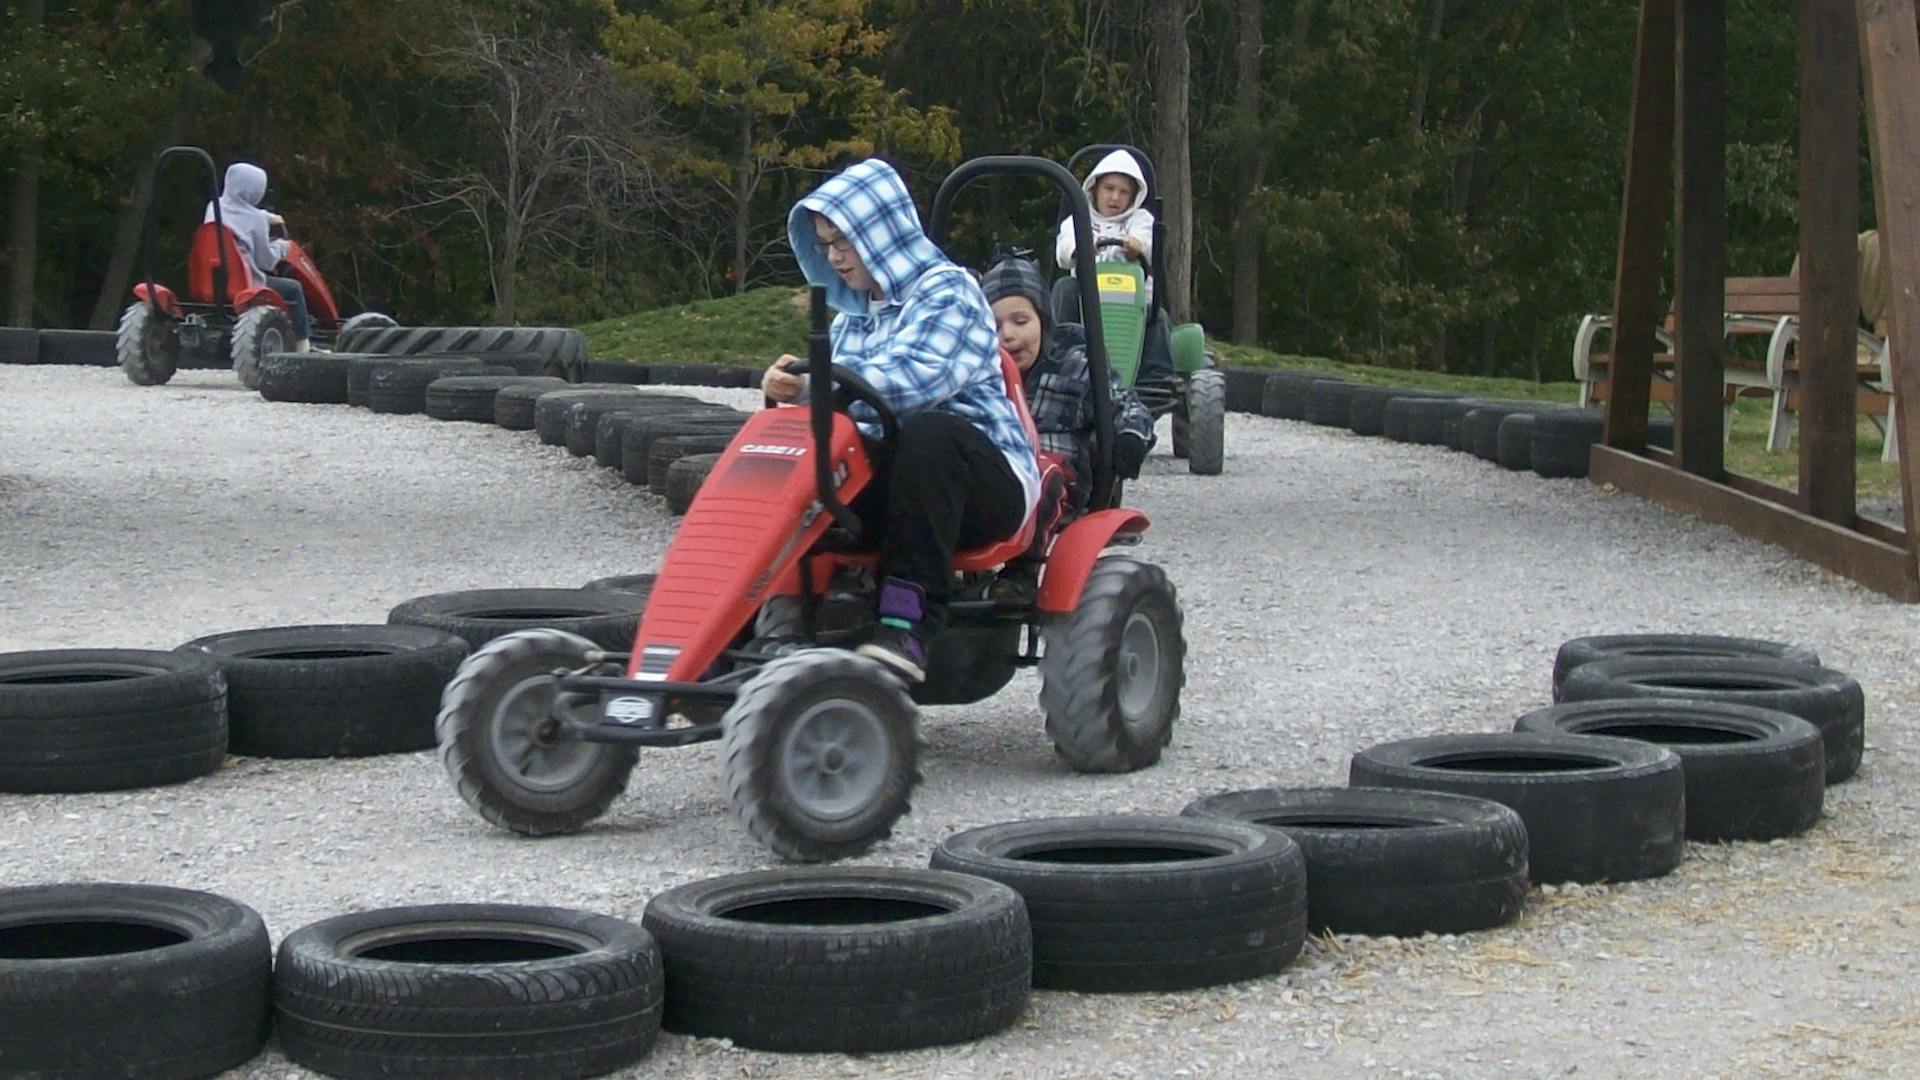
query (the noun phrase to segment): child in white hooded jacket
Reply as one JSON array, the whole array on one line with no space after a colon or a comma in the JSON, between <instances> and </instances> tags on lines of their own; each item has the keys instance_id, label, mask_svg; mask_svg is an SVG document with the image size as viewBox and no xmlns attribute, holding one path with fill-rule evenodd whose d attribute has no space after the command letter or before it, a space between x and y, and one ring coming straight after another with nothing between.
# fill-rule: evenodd
<instances>
[{"instance_id":1,"label":"child in white hooded jacket","mask_svg":"<svg viewBox=\"0 0 1920 1080\"><path fill-rule=\"evenodd\" d=\"M1148 194L1144 177L1132 154L1125 150L1114 150L1101 159L1083 183L1090 204L1092 231L1096 246L1101 239L1123 240L1125 255L1145 265L1151 263L1154 215L1144 208ZM1072 220L1071 215L1060 222L1055 246L1055 264L1073 275L1076 246ZM1096 252L1096 258L1111 258L1109 251ZM1148 279L1148 297L1150 301L1153 282Z\"/></svg>"}]
</instances>

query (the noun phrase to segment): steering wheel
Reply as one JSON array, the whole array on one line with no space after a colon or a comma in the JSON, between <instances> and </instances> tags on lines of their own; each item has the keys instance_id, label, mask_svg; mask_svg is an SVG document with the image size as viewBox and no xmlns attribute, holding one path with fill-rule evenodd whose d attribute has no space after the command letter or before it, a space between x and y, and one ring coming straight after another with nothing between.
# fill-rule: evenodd
<instances>
[{"instance_id":1,"label":"steering wheel","mask_svg":"<svg viewBox=\"0 0 1920 1080\"><path fill-rule=\"evenodd\" d=\"M847 367L838 363L830 365L830 377L835 384L834 403L836 410L844 412L850 403L857 402L867 405L874 411L881 426L884 440L891 444L897 442L898 430L897 417L887 402L864 377Z\"/></svg>"},{"instance_id":2,"label":"steering wheel","mask_svg":"<svg viewBox=\"0 0 1920 1080\"><path fill-rule=\"evenodd\" d=\"M1097 250L1108 247L1125 247L1126 241L1124 238L1103 237L1096 239L1095 247Z\"/></svg>"}]
</instances>

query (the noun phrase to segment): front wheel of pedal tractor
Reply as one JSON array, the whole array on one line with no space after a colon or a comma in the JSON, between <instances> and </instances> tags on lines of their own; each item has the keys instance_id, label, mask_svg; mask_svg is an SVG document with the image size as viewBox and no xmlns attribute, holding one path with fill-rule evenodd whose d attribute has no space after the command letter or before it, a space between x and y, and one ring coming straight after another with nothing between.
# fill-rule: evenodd
<instances>
[{"instance_id":1,"label":"front wheel of pedal tractor","mask_svg":"<svg viewBox=\"0 0 1920 1080\"><path fill-rule=\"evenodd\" d=\"M1088 577L1076 610L1051 621L1044 629L1040 697L1047 732L1061 757L1078 772L1131 772L1157 762L1179 715L1186 647L1176 591L1160 567L1122 556L1099 559Z\"/></svg>"},{"instance_id":2,"label":"front wheel of pedal tractor","mask_svg":"<svg viewBox=\"0 0 1920 1080\"><path fill-rule=\"evenodd\" d=\"M588 742L569 736L553 713L560 675L587 668L586 654L599 646L572 633L546 629L515 632L491 641L465 659L444 691L436 726L441 763L461 795L486 821L526 836L573 832L603 814L625 786L637 756L634 747Z\"/></svg>"},{"instance_id":3,"label":"front wheel of pedal tractor","mask_svg":"<svg viewBox=\"0 0 1920 1080\"><path fill-rule=\"evenodd\" d=\"M259 385L262 359L270 353L291 351L293 345L292 324L287 314L279 308L266 303L243 311L233 327L230 343L230 354L234 371L245 388L256 391Z\"/></svg>"},{"instance_id":4,"label":"front wheel of pedal tractor","mask_svg":"<svg viewBox=\"0 0 1920 1080\"><path fill-rule=\"evenodd\" d=\"M1201 475L1220 475L1224 466L1224 432L1226 409L1226 389L1224 376L1215 369L1203 369L1190 375L1184 404L1187 417L1187 431L1186 446L1190 473Z\"/></svg>"},{"instance_id":5,"label":"front wheel of pedal tractor","mask_svg":"<svg viewBox=\"0 0 1920 1080\"><path fill-rule=\"evenodd\" d=\"M1183 395L1175 399L1171 414L1171 455L1177 459L1185 459L1189 458L1191 433L1187 398Z\"/></svg>"},{"instance_id":6,"label":"front wheel of pedal tractor","mask_svg":"<svg viewBox=\"0 0 1920 1080\"><path fill-rule=\"evenodd\" d=\"M181 347L177 322L141 299L125 309L118 325L116 337L116 355L124 374L132 384L143 386L165 384L177 371Z\"/></svg>"},{"instance_id":7,"label":"front wheel of pedal tractor","mask_svg":"<svg viewBox=\"0 0 1920 1080\"><path fill-rule=\"evenodd\" d=\"M798 861L823 861L859 855L890 834L894 822L909 810L910 795L920 781L918 762L921 746L916 709L900 681L877 662L839 649L811 649L768 663L744 685L723 719L723 777L736 814L750 835L781 856Z\"/></svg>"}]
</instances>

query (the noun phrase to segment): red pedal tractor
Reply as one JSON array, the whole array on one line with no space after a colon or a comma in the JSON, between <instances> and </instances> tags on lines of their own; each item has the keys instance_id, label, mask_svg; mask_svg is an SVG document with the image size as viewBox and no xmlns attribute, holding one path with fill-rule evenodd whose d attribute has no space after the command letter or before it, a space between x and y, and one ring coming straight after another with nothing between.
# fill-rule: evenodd
<instances>
[{"instance_id":1,"label":"red pedal tractor","mask_svg":"<svg viewBox=\"0 0 1920 1080\"><path fill-rule=\"evenodd\" d=\"M120 365L130 381L138 385L164 384L174 376L183 355L193 355L206 367L218 367L228 360L247 388L257 389L261 357L293 348L292 326L284 299L269 286L251 261L241 256L232 234L221 220L218 173L210 155L200 147L176 146L162 150L153 164L155 190L161 168L172 157L192 158L202 164L212 219L195 228L188 257L187 299L182 302L168 286L156 283L153 273L152 245L157 209L149 203L142 239L142 280L133 287L135 302L124 311L118 326L116 348ZM300 282L305 293L314 345L325 347L345 328L396 325L390 316L369 311L343 321L330 290L310 256L276 224L275 239L286 239L286 251L279 272Z\"/></svg>"},{"instance_id":2,"label":"red pedal tractor","mask_svg":"<svg viewBox=\"0 0 1920 1080\"><path fill-rule=\"evenodd\" d=\"M1039 667L1045 728L1066 764L1083 772L1125 772L1154 764L1170 739L1185 679L1183 621L1174 588L1158 565L1104 551L1140 540L1148 519L1113 504L1112 425L1105 346L1097 321L1086 328L1098 433L1090 512L1062 526L1063 474L1052 454L1041 454L1042 501L1015 538L956 556L957 593L946 629L928 643L927 680L910 688L882 664L851 651L872 628L872 557L849 505L874 475L867 448L845 408L853 401L870 407L888 438L898 427L886 403L860 376L830 361L824 290L814 289L809 347L810 403L764 410L751 417L713 469L668 548L630 654L606 653L583 638L555 630L528 630L499 638L468 657L444 693L438 727L441 759L461 795L489 822L530 836L575 830L602 814L624 787L640 749L723 740L723 779L737 815L751 835L785 858L820 861L860 854L888 835L921 777L917 705L969 703L994 695L1024 666ZM1036 157L989 157L966 162L945 180L934 203L929 234L938 244L954 197L970 181L989 174L1036 175L1052 180L1072 200L1086 310L1097 310L1089 213L1084 193L1063 167ZM999 568L1030 550L1045 553L1037 592L1011 601L988 596ZM1003 351L1005 389L1032 435L1019 372Z\"/></svg>"}]
</instances>

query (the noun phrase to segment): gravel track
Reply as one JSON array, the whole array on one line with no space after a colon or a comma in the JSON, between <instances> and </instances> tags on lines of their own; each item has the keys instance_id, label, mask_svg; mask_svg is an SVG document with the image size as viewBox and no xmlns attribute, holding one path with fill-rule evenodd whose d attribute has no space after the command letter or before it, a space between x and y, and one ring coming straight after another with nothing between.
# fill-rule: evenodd
<instances>
[{"instance_id":1,"label":"gravel track","mask_svg":"<svg viewBox=\"0 0 1920 1080\"><path fill-rule=\"evenodd\" d=\"M1920 1071L1920 891L1914 883L1918 608L1894 604L1758 543L1586 483L1506 473L1465 456L1290 422L1230 416L1227 475L1196 479L1160 448L1129 498L1156 520L1141 553L1164 564L1181 591L1191 652L1183 718L1163 764L1130 777L1077 776L1056 762L1043 736L1030 674L986 704L928 711L930 746L914 811L872 861L921 866L939 838L965 827L1032 815L1175 811L1197 795L1258 785L1343 784L1349 753L1379 740L1446 731L1506 729L1515 713L1546 703L1553 651L1562 639L1595 632L1718 632L1801 641L1861 680L1868 698L1868 754L1859 778L1830 792L1824 823L1792 842L1690 847L1680 870L1656 882L1535 890L1518 925L1454 939L1325 938L1280 977L1198 993L1106 997L1040 992L1013 1031L969 1046L863 1058L753 1054L716 1041L669 1036L627 1077L1048 1076L1544 1077L1549 1076L1908 1076ZM0 367L0 650L87 646L169 648L199 635L251 626L382 619L393 603L428 591L570 584L653 567L674 526L654 497L525 433L347 408L266 403L222 372L183 372L166 388L133 388L114 370ZM99 795L0 796L0 883L119 879L214 889L257 907L277 939L310 921L355 908L448 900L566 904L637 919L652 893L695 878L774 864L731 820L712 744L643 758L624 799L587 833L533 842L490 829L454 795L431 754L315 763L234 758L217 774L179 787ZM229 1077L310 1077L271 1049ZM748 406L752 392L694 391Z\"/></svg>"}]
</instances>

